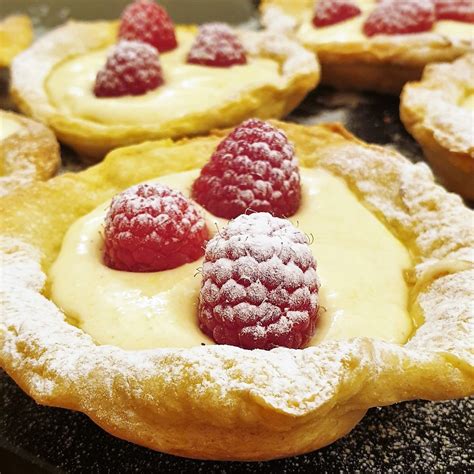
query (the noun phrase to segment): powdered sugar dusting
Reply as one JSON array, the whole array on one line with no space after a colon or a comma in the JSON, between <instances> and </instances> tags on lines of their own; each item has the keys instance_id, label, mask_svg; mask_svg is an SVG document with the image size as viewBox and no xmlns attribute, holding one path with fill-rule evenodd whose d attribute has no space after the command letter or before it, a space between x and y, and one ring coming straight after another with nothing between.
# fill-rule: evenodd
<instances>
[{"instance_id":1,"label":"powdered sugar dusting","mask_svg":"<svg viewBox=\"0 0 474 474\"><path fill-rule=\"evenodd\" d=\"M389 35L410 34L428 31L433 27L436 18L434 5L432 0L384 0L379 3L366 20L363 27L364 33L368 36L383 34Z\"/></svg>"},{"instance_id":2,"label":"powdered sugar dusting","mask_svg":"<svg viewBox=\"0 0 474 474\"><path fill-rule=\"evenodd\" d=\"M157 271L172 268L193 261L202 256L204 243L208 234L204 219L190 201L180 193L160 184L141 184L132 187L114 197L105 220L104 239L105 246L104 255L104 262L112 268L131 271Z\"/></svg>"},{"instance_id":3,"label":"powdered sugar dusting","mask_svg":"<svg viewBox=\"0 0 474 474\"><path fill-rule=\"evenodd\" d=\"M274 217L267 213L256 213L249 215L243 215L234 220L207 244L202 273L203 280L200 298L199 320L201 329L220 343L225 343L247 348L263 348L268 349L278 346L297 348L306 345L314 333L318 307L318 291L320 286L316 272L316 265L305 235L285 220Z\"/></svg>"},{"instance_id":4,"label":"powdered sugar dusting","mask_svg":"<svg viewBox=\"0 0 474 474\"><path fill-rule=\"evenodd\" d=\"M189 52L187 62L195 64L202 64L210 66L227 67L238 64L246 64L247 61L244 49L238 37L230 27L224 23L210 23L202 25L199 29L199 32Z\"/></svg>"},{"instance_id":5,"label":"powdered sugar dusting","mask_svg":"<svg viewBox=\"0 0 474 474\"><path fill-rule=\"evenodd\" d=\"M97 74L94 90L94 94L98 97L105 97L127 95L138 95L143 94L149 90L153 90L164 82L158 51L153 47L148 44L137 41L131 41L121 40L112 50L109 54L105 65Z\"/></svg>"}]
</instances>

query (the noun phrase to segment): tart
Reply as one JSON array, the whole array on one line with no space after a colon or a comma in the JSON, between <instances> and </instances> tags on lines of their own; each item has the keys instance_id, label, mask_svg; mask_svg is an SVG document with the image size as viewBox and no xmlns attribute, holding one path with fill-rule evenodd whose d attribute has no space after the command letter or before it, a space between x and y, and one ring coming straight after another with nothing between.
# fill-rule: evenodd
<instances>
[{"instance_id":1,"label":"tart","mask_svg":"<svg viewBox=\"0 0 474 474\"><path fill-rule=\"evenodd\" d=\"M460 194L467 199L474 199L474 86L472 80L474 76L474 54L470 53L452 63L433 64L426 67L421 81L408 83L403 90L400 106L400 116L407 130L420 144L426 157L439 177L447 188Z\"/></svg>"},{"instance_id":2,"label":"tart","mask_svg":"<svg viewBox=\"0 0 474 474\"><path fill-rule=\"evenodd\" d=\"M29 17L25 15L12 15L0 20L0 67L9 67L14 57L22 51L29 47L33 38L33 29L31 21Z\"/></svg>"},{"instance_id":3,"label":"tart","mask_svg":"<svg viewBox=\"0 0 474 474\"><path fill-rule=\"evenodd\" d=\"M71 22L47 34L16 59L12 69L11 92L16 103L23 112L49 125L61 141L71 146L86 158L98 160L113 148L154 139L175 138L206 133L214 128L234 125L244 119L255 115L263 118L284 116L300 103L307 93L316 86L319 78L319 67L314 57L294 41L270 33L230 30L241 43L246 56L246 63L235 64L229 67L219 67L187 62L188 55L198 34L197 26L177 26L175 30L177 44L173 49L161 52L162 84L139 95L126 95L118 97L97 97L94 93L94 81L117 39L119 23L101 22Z\"/></svg>"},{"instance_id":4,"label":"tart","mask_svg":"<svg viewBox=\"0 0 474 474\"><path fill-rule=\"evenodd\" d=\"M119 307L123 315L138 316L116 340L118 319L107 319L101 327L99 320L109 312L89 306L89 327L82 326L81 308L64 313L58 300L59 284L65 268L80 281L88 281L87 290L78 290L86 301L97 275L71 268L79 261L101 267L97 236L107 206L102 203L135 183L157 181L188 194L198 195L197 180L210 170L204 166L230 131L217 131L208 136L185 140L150 142L113 151L101 164L75 175L63 175L1 199L2 216L1 229L5 275L2 280L4 307L0 320L0 364L37 403L82 411L111 434L148 447L181 456L205 459L254 460L291 456L323 447L350 431L369 408L417 398L436 400L468 396L474 392L472 329L472 215L459 198L435 184L426 164L413 165L396 152L362 143L338 125L305 126L271 122L285 132L299 159L302 188L300 209L289 218L303 232L314 222L315 256L321 273L320 318L330 311L332 298L338 299L338 291L331 291L329 268L339 268L343 281L352 280L353 288L346 296L366 303L365 316L343 335L321 330L321 339L302 349L250 350L224 344L215 345L199 331L190 312L196 314L195 282L188 266L196 270L199 260L162 274L125 272L106 269L118 278L110 285L126 285ZM134 299L149 296L157 281L161 287L153 308L168 300L168 316L182 321L154 332L155 337L172 338L162 343L136 340L138 325L148 335L146 308ZM387 307L376 307L364 283L378 281L378 274L364 274L364 262L352 257L367 247L375 252L365 263L381 275L396 262L399 288L395 297L389 276L389 290L381 296ZM401 334L399 323L386 335L369 333L372 322L383 329L391 306L402 308L409 329ZM339 264L324 263L325 253L316 248L330 248L332 240L339 243L332 255ZM226 222L212 217L222 238L227 239ZM382 240L366 246L376 227ZM399 254L398 258L384 247L385 238ZM188 341L176 341L175 335L183 330ZM102 299L115 300L107 290ZM339 225L355 231L338 232ZM352 271L364 278L348 278ZM408 280L400 279L403 267ZM268 147L256 146L263 154ZM63 263L70 256L74 264ZM357 252L345 254L352 246Z\"/></svg>"},{"instance_id":5,"label":"tart","mask_svg":"<svg viewBox=\"0 0 474 474\"><path fill-rule=\"evenodd\" d=\"M60 155L59 146L53 133L42 124L15 113L0 110L0 195L4 195L20 187L25 186L36 180L47 180L55 174L60 164Z\"/></svg>"},{"instance_id":6,"label":"tart","mask_svg":"<svg viewBox=\"0 0 474 474\"><path fill-rule=\"evenodd\" d=\"M343 89L367 90L398 95L406 82L420 79L425 64L443 61L450 62L472 49L474 32L472 5L468 0L454 0L453 4L464 3L454 11L462 11L464 16L460 15L455 19L443 19L456 16L436 9L438 3L450 3L439 0L389 0L382 2L375 0L318 0L329 4L320 15L334 15L334 19L317 21L318 9L314 0L265 0L261 7L264 25L271 30L278 31L295 37L308 49L317 53L322 69L322 83ZM405 28L406 33L397 33L398 29L387 23L398 15L415 25L412 32ZM391 3L395 5L395 11L380 11L380 23L367 29L368 18L379 8L393 8L381 5ZM431 9L429 20L423 24L423 11L410 13L410 3ZM343 4L346 10L328 12L332 4ZM397 9L403 2L409 13ZM385 35L383 27L390 33Z\"/></svg>"}]
</instances>

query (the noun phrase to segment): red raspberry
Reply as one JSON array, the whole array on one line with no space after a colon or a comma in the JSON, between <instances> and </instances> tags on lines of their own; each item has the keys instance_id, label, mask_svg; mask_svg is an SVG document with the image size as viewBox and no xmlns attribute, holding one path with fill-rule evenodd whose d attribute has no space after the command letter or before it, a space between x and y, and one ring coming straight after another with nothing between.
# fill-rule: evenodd
<instances>
[{"instance_id":1,"label":"red raspberry","mask_svg":"<svg viewBox=\"0 0 474 474\"><path fill-rule=\"evenodd\" d=\"M307 242L307 237L286 220L274 217L267 213L257 213L249 215L243 215L230 222L226 228L210 240L206 248L202 273L203 279L201 289L198 317L200 329L217 343L234 345L247 349L271 349L278 346L300 348L306 345L314 334L318 311L318 299L319 283L316 271L316 263Z\"/></svg>"},{"instance_id":2,"label":"red raspberry","mask_svg":"<svg viewBox=\"0 0 474 474\"><path fill-rule=\"evenodd\" d=\"M165 8L157 4L153 1L145 0L138 0L126 7L122 14L119 32L119 39L135 40L147 43L153 46L161 52L165 52L173 49L177 47L177 43L174 25Z\"/></svg>"},{"instance_id":3,"label":"red raspberry","mask_svg":"<svg viewBox=\"0 0 474 474\"><path fill-rule=\"evenodd\" d=\"M372 36L382 34L391 35L417 33L430 30L433 26L435 19L435 13L434 6L431 0L384 0L378 4L374 11L370 14L365 23L363 28L364 32L367 36Z\"/></svg>"},{"instance_id":4,"label":"red raspberry","mask_svg":"<svg viewBox=\"0 0 474 474\"><path fill-rule=\"evenodd\" d=\"M189 53L187 59L187 63L218 67L228 67L238 64L247 64L246 55L243 47L238 37L229 26L223 23L210 23L201 26Z\"/></svg>"},{"instance_id":5,"label":"red raspberry","mask_svg":"<svg viewBox=\"0 0 474 474\"><path fill-rule=\"evenodd\" d=\"M287 217L293 215L299 208L301 197L301 190L299 170L293 147L288 141L284 133L267 123L257 119L251 119L244 122L219 144L208 163L202 169L200 175L193 184L192 193L195 200L216 216L230 219L247 212L269 212L278 217Z\"/></svg>"},{"instance_id":6,"label":"red raspberry","mask_svg":"<svg viewBox=\"0 0 474 474\"><path fill-rule=\"evenodd\" d=\"M361 11L357 5L356 6L352 0L318 0L316 4L313 21L313 24L318 27L322 27L332 25L341 22L359 15Z\"/></svg>"},{"instance_id":7,"label":"red raspberry","mask_svg":"<svg viewBox=\"0 0 474 474\"><path fill-rule=\"evenodd\" d=\"M153 272L170 269L194 261L203 255L205 243L208 237L208 231L205 221L191 202L180 193L160 184L141 184L132 187L114 197L105 220L104 237L105 246L104 253L104 263L113 269L134 272Z\"/></svg>"},{"instance_id":8,"label":"red raspberry","mask_svg":"<svg viewBox=\"0 0 474 474\"><path fill-rule=\"evenodd\" d=\"M162 72L158 51L147 44L135 41L121 41L114 48L108 57L105 66L97 73L94 89L94 94L98 97L116 97L126 95L140 95L158 87L164 82Z\"/></svg>"},{"instance_id":9,"label":"red raspberry","mask_svg":"<svg viewBox=\"0 0 474 474\"><path fill-rule=\"evenodd\" d=\"M474 4L473 0L434 0L436 12L436 16L438 20L451 20L474 23Z\"/></svg>"}]
</instances>

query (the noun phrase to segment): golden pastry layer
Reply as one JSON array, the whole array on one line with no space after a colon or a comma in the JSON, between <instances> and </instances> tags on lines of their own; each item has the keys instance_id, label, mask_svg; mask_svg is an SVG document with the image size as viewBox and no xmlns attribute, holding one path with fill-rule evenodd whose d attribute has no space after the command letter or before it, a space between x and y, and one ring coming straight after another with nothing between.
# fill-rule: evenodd
<instances>
[{"instance_id":1,"label":"golden pastry layer","mask_svg":"<svg viewBox=\"0 0 474 474\"><path fill-rule=\"evenodd\" d=\"M44 36L16 60L12 68L12 96L22 111L50 125L61 140L73 147L81 154L92 159L102 158L108 151L116 147L152 139L173 138L206 133L213 128L234 125L251 116L264 118L284 116L301 102L308 91L315 87L319 78L319 67L314 57L297 43L270 33L244 31L239 33L248 55L248 65L237 65L227 69L188 65L184 61L197 29L191 26L177 27L177 35L180 46L175 50L160 55L166 84L142 96L98 99L91 92L95 75L105 59L107 51L117 40L117 23L109 22L85 23L69 23Z\"/></svg>"},{"instance_id":2,"label":"golden pastry layer","mask_svg":"<svg viewBox=\"0 0 474 474\"><path fill-rule=\"evenodd\" d=\"M25 186L36 180L46 180L55 174L60 164L60 152L58 143L53 133L48 128L41 124L17 114L0 110L0 196L7 194L20 187Z\"/></svg>"},{"instance_id":3,"label":"golden pastry layer","mask_svg":"<svg viewBox=\"0 0 474 474\"><path fill-rule=\"evenodd\" d=\"M407 84L403 90L400 106L401 119L408 131L420 144L426 157L441 180L451 190L457 192L467 199L474 199L474 109L473 105L474 89L474 53L470 53L452 63L444 63L427 66L420 81Z\"/></svg>"},{"instance_id":4,"label":"golden pastry layer","mask_svg":"<svg viewBox=\"0 0 474 474\"><path fill-rule=\"evenodd\" d=\"M29 46L31 44L33 37L33 29L31 21L29 17L25 15L11 15L0 21L0 67L8 67L11 63L14 57Z\"/></svg>"},{"instance_id":5,"label":"golden pastry layer","mask_svg":"<svg viewBox=\"0 0 474 474\"><path fill-rule=\"evenodd\" d=\"M459 198L436 185L426 164L413 165L395 152L362 143L336 125L307 127L276 122L294 144L302 167L323 169L344 180L360 201L410 250L413 263L409 308L418 328L404 345L364 337L323 342L303 350L248 351L234 347L213 345L183 349L162 349L127 351L111 345L96 345L90 336L67 322L65 314L47 298L46 277L59 252L65 234L73 223L116 193L133 184L173 173L202 167L227 131L191 140L152 142L113 151L103 163L78 174L67 174L0 199L2 248L4 276L1 281L3 308L0 318L0 365L39 403L82 411L110 433L151 448L178 455L204 459L266 459L299 454L327 445L350 431L368 408L416 398L438 400L474 394L472 287L472 215Z\"/></svg>"},{"instance_id":6,"label":"golden pastry layer","mask_svg":"<svg viewBox=\"0 0 474 474\"><path fill-rule=\"evenodd\" d=\"M444 20L436 22L431 31L417 34L365 36L362 31L362 26L369 13L376 7L377 0L357 0L356 3L362 11L361 15L330 26L315 28L313 22L315 0L264 0L261 5L264 25L271 30L283 33L294 37L310 50L315 51L322 66L322 83L344 89L369 90L387 93L399 94L403 86L407 81L420 79L425 64L441 61L451 61L471 50L474 44L474 24Z\"/></svg>"},{"instance_id":7,"label":"golden pastry layer","mask_svg":"<svg viewBox=\"0 0 474 474\"><path fill-rule=\"evenodd\" d=\"M316 331L310 345L315 345L323 341L365 336L396 343L405 343L414 328L408 310L408 287L404 279L405 273L412 265L408 252L374 215L361 205L342 180L323 169L302 169L302 206L290 220L301 230L315 239L311 247L316 259L321 286L318 303L325 309L320 311ZM149 349L163 347L191 347L213 343L197 326L197 309L201 280L198 268L202 266L203 259L167 271L152 273L132 273L110 269L102 262L103 242L102 230L109 203L105 203L74 223L65 235L59 255L49 273L51 300L64 311L69 321L84 330L99 344L110 344L127 349ZM198 169L186 172L164 176L157 181L188 195L193 182L199 174ZM217 218L201 208L212 236L227 225L227 220ZM351 262L349 279L345 262Z\"/></svg>"}]
</instances>

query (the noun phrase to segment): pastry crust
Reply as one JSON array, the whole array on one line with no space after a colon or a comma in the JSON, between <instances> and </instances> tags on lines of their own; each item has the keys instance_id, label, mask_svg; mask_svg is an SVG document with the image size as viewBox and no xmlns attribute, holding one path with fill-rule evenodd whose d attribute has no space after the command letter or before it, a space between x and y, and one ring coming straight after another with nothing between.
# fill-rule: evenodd
<instances>
[{"instance_id":1,"label":"pastry crust","mask_svg":"<svg viewBox=\"0 0 474 474\"><path fill-rule=\"evenodd\" d=\"M121 124L106 124L62 113L50 102L44 83L49 74L56 65L73 56L104 48L115 43L117 38L117 22L70 22L46 35L16 59L12 67L11 93L18 106L24 113L48 124L55 132L60 140L71 146L87 158L99 160L110 150L117 147L153 139L176 138L207 133L214 128L234 125L251 116L264 118L284 116L299 104L308 92L315 87L319 79L319 66L314 57L297 43L270 33L243 31L239 32L247 53L254 56L272 58L280 64L280 73L285 82L283 86L269 84L253 88L236 97L231 97L219 107L197 113L186 114L179 118L157 125L153 123ZM196 31L195 26L178 26L177 31Z\"/></svg>"},{"instance_id":2,"label":"pastry crust","mask_svg":"<svg viewBox=\"0 0 474 474\"><path fill-rule=\"evenodd\" d=\"M53 133L42 124L17 114L0 110L0 123L4 120L11 120L17 122L20 126L15 132L0 141L0 196L10 193L19 187L25 186L36 180L47 180L55 174L61 163L59 145Z\"/></svg>"},{"instance_id":3,"label":"pastry crust","mask_svg":"<svg viewBox=\"0 0 474 474\"><path fill-rule=\"evenodd\" d=\"M424 153L438 176L447 187L468 199L474 199L474 110L465 109L461 105L464 99L474 93L474 53L470 53L452 63L446 63L429 65L425 70L421 81L406 84L401 97L400 110L401 119L409 133L420 143Z\"/></svg>"},{"instance_id":4,"label":"pastry crust","mask_svg":"<svg viewBox=\"0 0 474 474\"><path fill-rule=\"evenodd\" d=\"M322 72L321 83L342 89L357 90L366 90L399 95L406 82L420 79L426 64L443 61L452 61L471 50L474 45L473 41L450 38L444 35L433 32L403 35L381 35L370 38L366 37L349 41L317 41L297 32L301 25L313 17L314 0L264 0L261 4L262 22L267 29L296 37L307 48L316 53L321 64Z\"/></svg>"},{"instance_id":5,"label":"pastry crust","mask_svg":"<svg viewBox=\"0 0 474 474\"><path fill-rule=\"evenodd\" d=\"M416 398L438 400L474 394L474 369L472 289L474 243L471 226L472 215L459 198L436 185L426 164L414 165L395 152L360 142L338 125L306 126L275 122L295 144L300 163L308 167L321 166L344 178L358 198L390 228L410 250L415 262L410 308L419 327L404 346L361 337L348 340L330 341L302 350L280 348L269 351L248 351L236 347L213 345L187 349L123 350L117 347L95 345L90 336L66 322L64 313L47 298L46 272L60 250L63 235L74 221L117 192L133 184L167 174L202 166L226 131L216 132L209 136L175 142L167 140L115 150L100 164L76 175L66 174L0 199L4 278L2 282L3 310L0 317L0 364L37 403L82 411L111 434L160 451L193 458L232 460L260 460L295 455L325 446L350 431L368 408Z\"/></svg>"},{"instance_id":6,"label":"pastry crust","mask_svg":"<svg viewBox=\"0 0 474 474\"><path fill-rule=\"evenodd\" d=\"M31 21L29 17L25 15L11 15L0 21L0 67L8 67L11 63L14 57L29 46L31 44L33 37L33 29Z\"/></svg>"}]
</instances>

